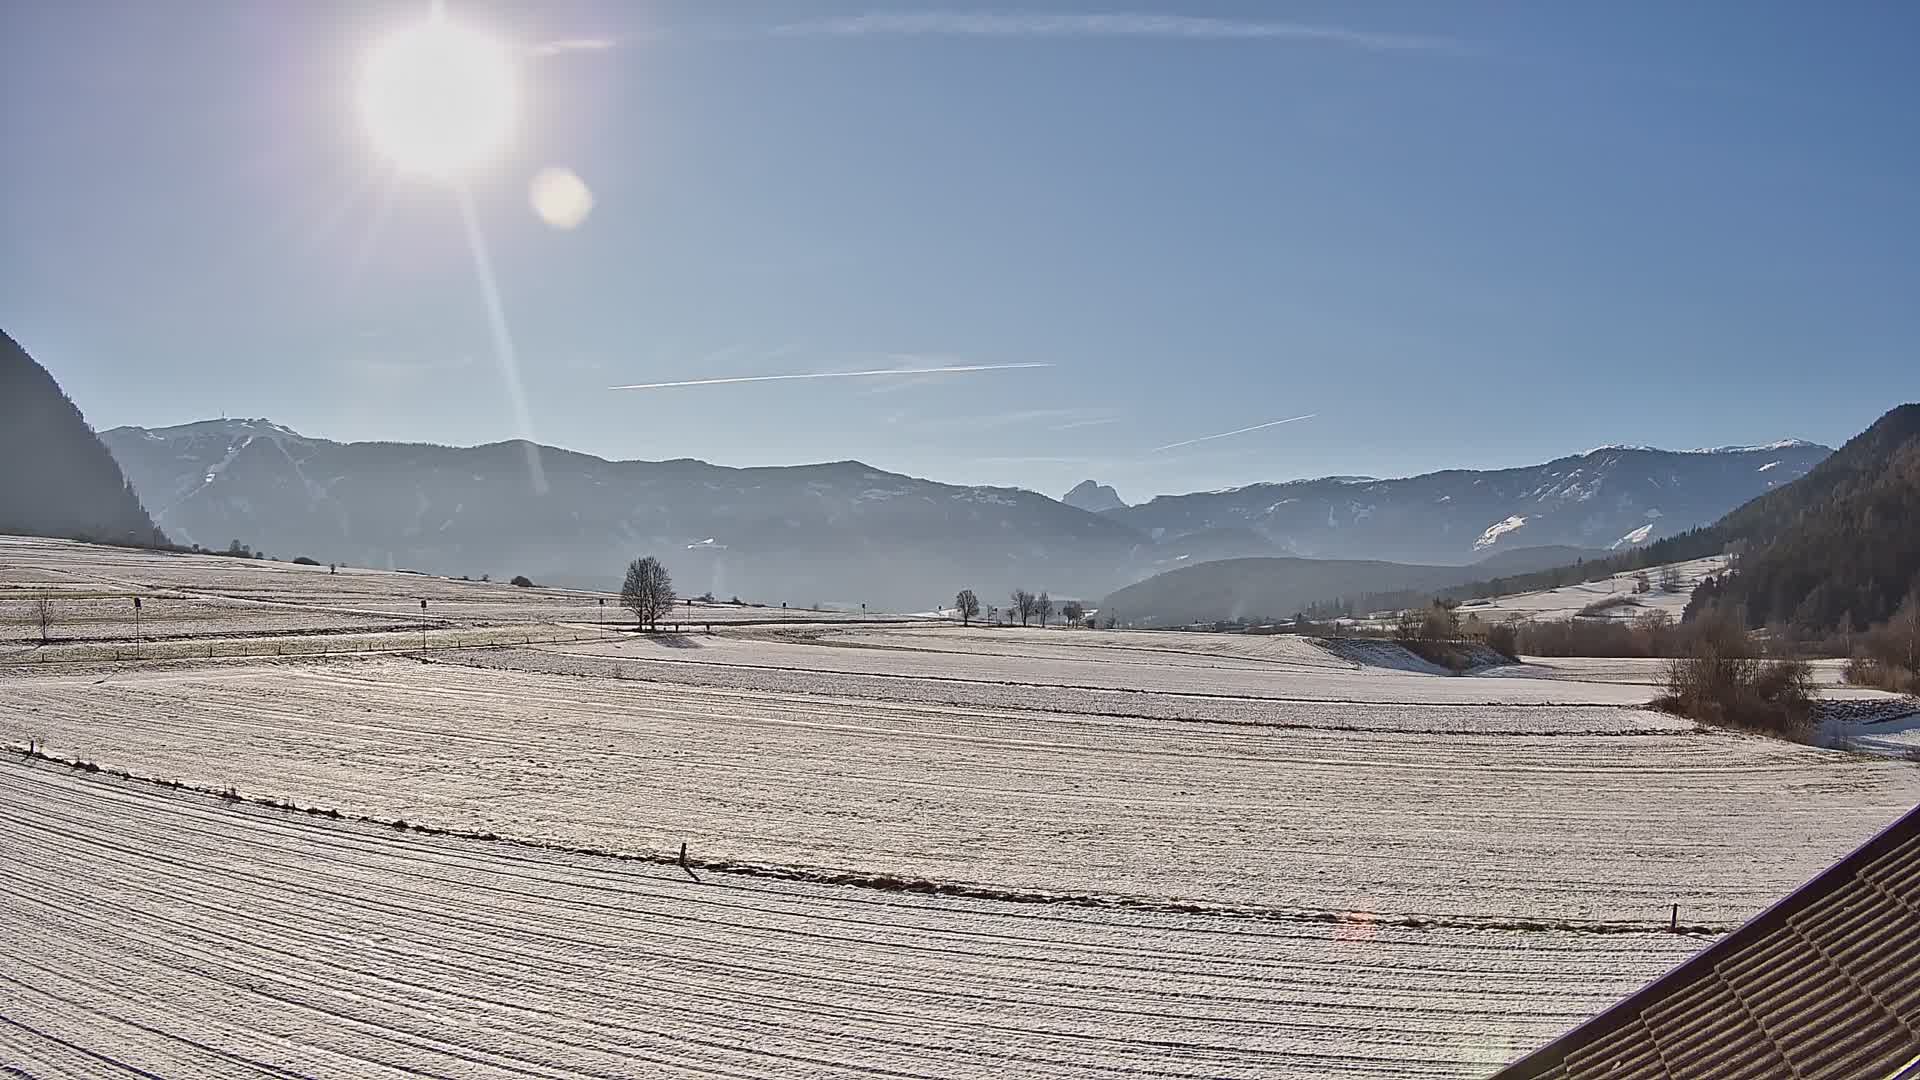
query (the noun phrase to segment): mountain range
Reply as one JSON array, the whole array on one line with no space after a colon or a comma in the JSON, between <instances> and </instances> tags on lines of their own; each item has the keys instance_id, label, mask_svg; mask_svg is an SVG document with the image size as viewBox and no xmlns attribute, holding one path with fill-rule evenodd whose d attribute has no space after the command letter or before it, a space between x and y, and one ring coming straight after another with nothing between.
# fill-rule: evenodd
<instances>
[{"instance_id":1,"label":"mountain range","mask_svg":"<svg viewBox=\"0 0 1920 1080\"><path fill-rule=\"evenodd\" d=\"M729 468L692 460L618 462L521 441L459 448L421 444L343 443L311 438L266 420L214 420L155 430L124 427L105 432L105 441L179 541L223 548L232 538L280 555L452 574L527 575L537 582L611 588L631 558L651 552L666 562L682 595L706 592L761 601L923 610L948 602L957 588L1044 581L1061 594L1098 592L1133 556L1139 537L1128 527L1020 489L945 485L878 470L855 461L785 467Z\"/></svg>"},{"instance_id":2,"label":"mountain range","mask_svg":"<svg viewBox=\"0 0 1920 1080\"><path fill-rule=\"evenodd\" d=\"M1137 505L1107 509L1102 514L1154 539L1224 529L1246 530L1274 547L1276 554L1315 558L1369 559L1432 564L1463 564L1500 550L1549 545L1623 549L1710 523L1735 506L1800 477L1832 452L1829 448L1797 439L1758 445L1675 451L1633 446L1606 446L1534 466L1485 471L1449 470L1402 479L1339 476L1159 497Z\"/></svg>"},{"instance_id":3,"label":"mountain range","mask_svg":"<svg viewBox=\"0 0 1920 1080\"><path fill-rule=\"evenodd\" d=\"M1704 526L1617 553L1563 548L1520 548L1463 569L1327 560L1273 559L1224 560L1169 572L1118 591L1102 604L1103 609L1138 624L1159 625L1234 618L1284 618L1287 612L1338 598L1360 612L1423 604L1429 595L1465 600L1554 587L1711 555L1732 554L1731 571L1701 584L1690 599L1688 615L1712 605L1732 613L1752 627L1770 627L1776 639L1815 642L1825 646L1885 623L1903 608L1920 612L1920 402L1896 407L1796 480L1763 493ZM1890 646L1891 686L1916 686L1914 657L1920 637L1911 618Z\"/></svg>"},{"instance_id":4,"label":"mountain range","mask_svg":"<svg viewBox=\"0 0 1920 1080\"><path fill-rule=\"evenodd\" d=\"M101 437L157 519L180 542L223 548L233 539L280 555L454 574L528 575L537 581L605 588L635 554L655 553L667 561L679 590L763 601L925 610L963 586L993 598L1018 585L1092 599L1160 572L1220 559L1312 555L1458 566L1518 548L1631 545L1702 523L1804 471L1828 451L1801 441L1688 453L1611 447L1525 469L1441 472L1399 481L1338 477L1158 498L1130 507L1095 483L1075 490L1112 504L1097 513L1021 489L951 485L892 473L856 462L735 469L692 460L615 461L519 441L464 448L395 443L344 443L308 436L263 419L221 419L163 428L115 427Z\"/></svg>"}]
</instances>

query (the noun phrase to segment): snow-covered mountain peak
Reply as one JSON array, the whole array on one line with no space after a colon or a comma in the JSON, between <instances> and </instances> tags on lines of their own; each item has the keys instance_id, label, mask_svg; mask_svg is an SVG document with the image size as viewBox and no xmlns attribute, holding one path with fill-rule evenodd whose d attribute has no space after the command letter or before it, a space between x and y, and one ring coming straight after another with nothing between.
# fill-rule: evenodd
<instances>
[{"instance_id":1,"label":"snow-covered mountain peak","mask_svg":"<svg viewBox=\"0 0 1920 1080\"><path fill-rule=\"evenodd\" d=\"M1698 448L1687 452L1694 453L1721 454L1758 453L1810 448L1817 444L1793 437L1762 444L1748 445L1734 445Z\"/></svg>"},{"instance_id":2,"label":"snow-covered mountain peak","mask_svg":"<svg viewBox=\"0 0 1920 1080\"><path fill-rule=\"evenodd\" d=\"M196 437L223 436L232 441L252 436L268 436L277 438L309 441L297 431L264 418L227 418L223 417L158 428L134 428L153 440L165 440Z\"/></svg>"}]
</instances>

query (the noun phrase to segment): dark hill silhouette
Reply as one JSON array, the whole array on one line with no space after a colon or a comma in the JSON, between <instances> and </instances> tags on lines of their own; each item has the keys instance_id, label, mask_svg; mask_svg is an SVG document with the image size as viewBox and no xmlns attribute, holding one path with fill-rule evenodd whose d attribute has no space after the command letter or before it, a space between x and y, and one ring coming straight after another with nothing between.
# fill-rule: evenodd
<instances>
[{"instance_id":1,"label":"dark hill silhouette","mask_svg":"<svg viewBox=\"0 0 1920 1080\"><path fill-rule=\"evenodd\" d=\"M1906 596L1920 588L1920 402L1894 408L1799 480L1738 507L1708 531L1721 546L1735 545L1741 552L1735 572L1722 581L1712 599L1744 609L1751 626L1785 621L1802 633L1860 630L1891 615Z\"/></svg>"},{"instance_id":2,"label":"dark hill silhouette","mask_svg":"<svg viewBox=\"0 0 1920 1080\"><path fill-rule=\"evenodd\" d=\"M0 331L0 461L7 463L0 470L0 533L61 537L146 546L167 542L144 509L118 465L53 377L8 335Z\"/></svg>"}]
</instances>

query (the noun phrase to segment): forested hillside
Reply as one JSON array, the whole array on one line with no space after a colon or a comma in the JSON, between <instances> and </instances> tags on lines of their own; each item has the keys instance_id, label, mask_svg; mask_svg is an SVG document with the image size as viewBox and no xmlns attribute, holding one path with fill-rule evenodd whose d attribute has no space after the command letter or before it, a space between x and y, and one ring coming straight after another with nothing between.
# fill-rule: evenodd
<instances>
[{"instance_id":1,"label":"forested hillside","mask_svg":"<svg viewBox=\"0 0 1920 1080\"><path fill-rule=\"evenodd\" d=\"M1888 618L1920 584L1920 404L1906 404L1890 412L1799 481L1744 505L1713 528L1729 542L1745 544L1735 572L1720 582L1714 597L1719 603L1743 608L1750 626L1784 622L1800 633L1859 630Z\"/></svg>"},{"instance_id":2,"label":"forested hillside","mask_svg":"<svg viewBox=\"0 0 1920 1080\"><path fill-rule=\"evenodd\" d=\"M147 545L166 543L116 463L52 376L9 336L0 331L0 462L0 532Z\"/></svg>"}]
</instances>

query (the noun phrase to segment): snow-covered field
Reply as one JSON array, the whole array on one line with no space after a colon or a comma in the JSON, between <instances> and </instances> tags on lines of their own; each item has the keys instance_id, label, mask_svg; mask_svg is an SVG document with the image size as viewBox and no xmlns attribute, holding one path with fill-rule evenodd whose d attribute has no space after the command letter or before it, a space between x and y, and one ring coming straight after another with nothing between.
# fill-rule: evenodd
<instances>
[{"instance_id":1,"label":"snow-covered field","mask_svg":"<svg viewBox=\"0 0 1920 1080\"><path fill-rule=\"evenodd\" d=\"M1214 700L1239 709L1193 720L1037 709L1016 694L968 700L973 683L943 685L951 703L903 703L883 678L830 697L757 670L755 689L513 671L489 651L487 668L378 659L0 679L0 736L141 773L283 797L321 799L346 810L525 837L663 853L684 842L705 856L1028 889L1185 899L1226 905L1618 924L1657 924L1675 901L1695 920L1725 924L1743 918L1920 799L1920 770L1761 739L1699 732L1666 716L1619 708L1406 705Z\"/></svg>"},{"instance_id":2,"label":"snow-covered field","mask_svg":"<svg viewBox=\"0 0 1920 1080\"><path fill-rule=\"evenodd\" d=\"M1630 619L1660 611L1678 620L1695 586L1705 577L1716 575L1726 568L1727 559L1720 555L1668 565L1678 574L1680 589L1671 593L1658 588L1665 567L1655 567L1639 572L1625 572L1594 582L1465 602L1458 609L1462 619L1471 613L1488 622L1499 622L1511 619L1563 620L1574 617L1593 604L1610 600L1616 602L1597 615L1615 619ZM1654 587L1650 592L1635 593L1636 578L1643 574Z\"/></svg>"},{"instance_id":3,"label":"snow-covered field","mask_svg":"<svg viewBox=\"0 0 1920 1080\"><path fill-rule=\"evenodd\" d=\"M0 536L0 662L100 659L134 655L132 648L102 648L139 641L165 644L361 634L354 647L383 647L364 635L429 628L429 645L481 644L507 640L554 639L630 623L614 594L454 580L419 574L286 563L105 548L64 541ZM682 601L662 622L694 629L754 624L917 622L912 617L842 612L813 612L732 604ZM42 598L49 600L49 645L42 650L38 608ZM253 655L274 650L227 645L215 655ZM141 655L185 656L204 650L163 647ZM281 652L318 652L321 644L288 642ZM523 634L473 634L471 630L518 629ZM137 620L133 599L143 602Z\"/></svg>"},{"instance_id":4,"label":"snow-covered field","mask_svg":"<svg viewBox=\"0 0 1920 1080\"><path fill-rule=\"evenodd\" d=\"M0 763L0 981L0 1062L33 1077L352 1077L376 1080L625 1077L1067 1078L1472 1077L1548 1038L1681 959L1700 939L1659 933L1600 935L1256 920L1119 908L1091 909L912 894L707 873L697 885L676 868L414 833L247 806L40 764Z\"/></svg>"},{"instance_id":5,"label":"snow-covered field","mask_svg":"<svg viewBox=\"0 0 1920 1080\"><path fill-rule=\"evenodd\" d=\"M1355 661L1301 638L855 624L795 613L787 623L717 625L715 635L611 636L566 613L597 612L596 597L420 578L0 540L0 596L68 583L70 604L114 603L122 586L311 619L299 637L338 645L328 657L99 661L73 645L65 662L0 663L0 742L205 790L177 790L6 754L0 770L0 1063L39 1076L315 1076L1472 1077L1565 1029L1771 902L1920 801L1920 763L1715 732L1648 710L1649 672L1627 661L1558 661L1457 678ZM353 627L406 604L379 595L398 579L485 614L443 625L428 657L338 654L355 640L405 642ZM223 791L472 834L441 836L216 798ZM667 862L684 844L703 874L699 885ZM1674 903L1690 933L1663 933Z\"/></svg>"},{"instance_id":6,"label":"snow-covered field","mask_svg":"<svg viewBox=\"0 0 1920 1080\"><path fill-rule=\"evenodd\" d=\"M1102 647L1093 632L1004 629L984 632L992 639L987 647L954 631L957 648L939 647L946 634L901 633L899 645L884 644L889 637L801 631L691 638L683 648L664 649L658 642L628 637L554 646L575 656L629 661L637 670L704 665L764 670L775 680L787 673L834 673L904 681L976 682L1049 688L1291 701L1350 701L1422 704L1642 704L1651 697L1644 688L1593 682L1438 677L1389 670L1345 660L1303 639L1125 631L1116 634L1137 644L1120 648ZM1226 647L1237 642L1274 650L1264 659L1212 651L1182 652L1177 637L1209 639Z\"/></svg>"}]
</instances>

